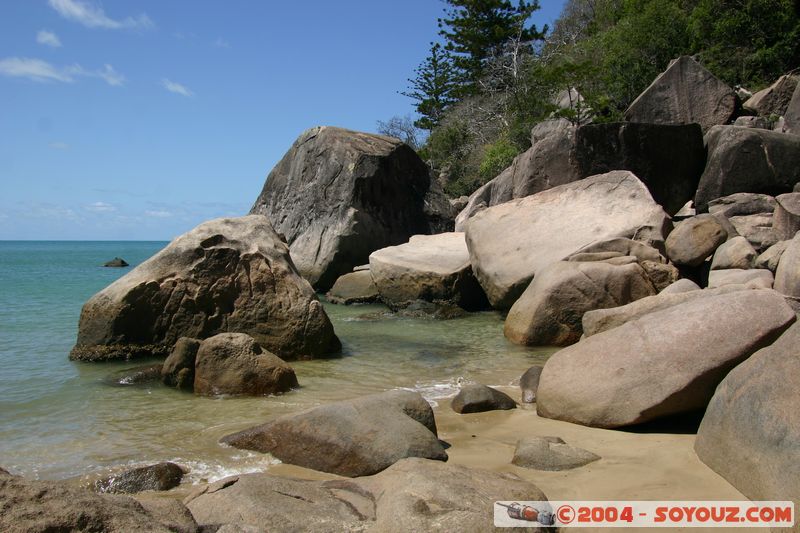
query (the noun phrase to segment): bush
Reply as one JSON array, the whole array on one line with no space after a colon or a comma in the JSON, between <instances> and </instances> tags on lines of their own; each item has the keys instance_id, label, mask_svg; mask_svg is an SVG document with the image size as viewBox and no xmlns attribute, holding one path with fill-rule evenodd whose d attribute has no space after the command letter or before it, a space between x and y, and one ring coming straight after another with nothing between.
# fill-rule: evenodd
<instances>
[{"instance_id":1,"label":"bush","mask_svg":"<svg viewBox=\"0 0 800 533\"><path fill-rule=\"evenodd\" d=\"M509 167L519 152L518 148L509 141L507 137L503 136L495 142L485 147L483 158L479 167L479 176L484 183L494 178L504 170Z\"/></svg>"}]
</instances>

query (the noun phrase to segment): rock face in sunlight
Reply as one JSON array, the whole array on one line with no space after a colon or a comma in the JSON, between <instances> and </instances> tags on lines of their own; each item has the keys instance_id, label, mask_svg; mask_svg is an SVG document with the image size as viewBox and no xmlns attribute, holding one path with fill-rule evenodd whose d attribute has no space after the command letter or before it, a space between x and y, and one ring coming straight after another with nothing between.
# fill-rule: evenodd
<instances>
[{"instance_id":1,"label":"rock face in sunlight","mask_svg":"<svg viewBox=\"0 0 800 533\"><path fill-rule=\"evenodd\" d=\"M340 345L329 320L310 285L300 277L290 259L288 249L272 228L266 217L253 215L239 218L212 220L177 238L160 252L91 298L82 308L77 342L70 355L71 359L93 361L168 354L180 336L202 339L224 332L247 333L266 349L284 358L313 358L337 351Z\"/></svg>"},{"instance_id":2,"label":"rock face in sunlight","mask_svg":"<svg viewBox=\"0 0 800 533\"><path fill-rule=\"evenodd\" d=\"M250 213L267 215L277 231L286 236L292 258L300 273L318 290L328 290L340 275L353 271L353 267L366 263L370 253L381 248L406 242L411 235L436 233L452 230L455 211L435 181L431 179L427 166L412 149L395 138L357 132L331 127L315 127L303 133L268 176L262 191Z\"/></svg>"}]
</instances>

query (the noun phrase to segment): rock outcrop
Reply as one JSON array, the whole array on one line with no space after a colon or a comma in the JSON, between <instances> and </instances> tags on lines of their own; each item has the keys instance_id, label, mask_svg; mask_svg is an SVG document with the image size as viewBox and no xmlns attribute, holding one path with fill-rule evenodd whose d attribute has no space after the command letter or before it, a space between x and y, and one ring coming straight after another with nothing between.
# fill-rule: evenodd
<instances>
[{"instance_id":1,"label":"rock outcrop","mask_svg":"<svg viewBox=\"0 0 800 533\"><path fill-rule=\"evenodd\" d=\"M669 218L662 208L655 203L645 185L630 172L616 171L553 188L528 197L485 209L469 220L466 226L466 239L474 272L494 308L508 309L522 293L536 273L553 262L561 260L594 242L618 237L631 238L659 247L670 226Z\"/></svg>"},{"instance_id":2,"label":"rock outcrop","mask_svg":"<svg viewBox=\"0 0 800 533\"><path fill-rule=\"evenodd\" d=\"M156 464L140 467L122 472L99 480L94 484L96 492L107 493L136 493L146 491L165 491L177 487L180 483L185 473L183 467L171 462L162 462Z\"/></svg>"},{"instance_id":3,"label":"rock outcrop","mask_svg":"<svg viewBox=\"0 0 800 533\"><path fill-rule=\"evenodd\" d=\"M297 270L318 290L328 290L340 275L353 271L353 267L365 263L370 253L384 247L406 242L411 235L452 231L453 208L441 191L437 182L430 177L428 167L411 148L394 138L331 127L317 127L304 131L268 176L263 189L251 210L252 214L266 215L277 231L285 235Z\"/></svg>"},{"instance_id":4,"label":"rock outcrop","mask_svg":"<svg viewBox=\"0 0 800 533\"><path fill-rule=\"evenodd\" d=\"M798 76L789 74L781 76L777 81L770 86L753 94L743 105L744 109L762 117L779 116L785 115L794 92L798 85Z\"/></svg>"},{"instance_id":5,"label":"rock outcrop","mask_svg":"<svg viewBox=\"0 0 800 533\"><path fill-rule=\"evenodd\" d=\"M740 192L761 193L772 195L791 192L795 184L800 181L800 136L790 135L765 130L730 126L715 126L705 136L708 153L708 160L695 196L695 205L699 212L707 211L709 202L714 199Z\"/></svg>"},{"instance_id":6,"label":"rock outcrop","mask_svg":"<svg viewBox=\"0 0 800 533\"><path fill-rule=\"evenodd\" d=\"M516 402L509 396L493 388L484 385L476 384L463 386L459 392L451 402L451 407L455 412L460 414L475 413L497 410L507 410L516 408Z\"/></svg>"},{"instance_id":7,"label":"rock outcrop","mask_svg":"<svg viewBox=\"0 0 800 533\"><path fill-rule=\"evenodd\" d=\"M84 305L81 313L77 342L70 355L71 359L82 360L126 359L138 356L167 355L180 337L207 338L222 332L238 332L250 334L260 345L284 358L312 358L338 351L340 345L329 320L310 285L298 274L289 256L289 250L272 228L266 216L253 215L245 217L213 220L202 224L171 242L167 247L95 295Z\"/></svg>"},{"instance_id":8,"label":"rock outcrop","mask_svg":"<svg viewBox=\"0 0 800 533\"><path fill-rule=\"evenodd\" d=\"M0 472L0 530L7 532L117 531L151 533L168 533L173 531L135 500L129 496L99 494L61 482L27 480ZM194 533L193 528L185 533Z\"/></svg>"},{"instance_id":9,"label":"rock outcrop","mask_svg":"<svg viewBox=\"0 0 800 533\"><path fill-rule=\"evenodd\" d=\"M268 474L246 474L224 479L201 489L187 498L187 505L200 525L209 528L222 524L230 524L237 531L309 531L322 532L363 531L377 532L394 531L457 531L467 533L481 533L495 530L491 509L495 501L505 499L546 501L547 497L534 485L512 474L492 472L420 459L403 459L379 474L350 480L310 481L275 476ZM544 531L544 528L530 528L529 531Z\"/></svg>"},{"instance_id":10,"label":"rock outcrop","mask_svg":"<svg viewBox=\"0 0 800 533\"><path fill-rule=\"evenodd\" d=\"M258 396L286 392L299 385L293 368L275 355L263 349L253 338L246 334L236 333L223 333L202 341L196 353L193 390L198 395L245 395Z\"/></svg>"},{"instance_id":11,"label":"rock outcrop","mask_svg":"<svg viewBox=\"0 0 800 533\"><path fill-rule=\"evenodd\" d=\"M644 92L638 96L626 111L625 116L628 121L661 124L684 124L699 123L704 132L716 125L727 124L735 118L738 113L741 104L734 90L718 79L700 64L690 57L683 56L672 61L664 72L660 74Z\"/></svg>"},{"instance_id":12,"label":"rock outcrop","mask_svg":"<svg viewBox=\"0 0 800 533\"><path fill-rule=\"evenodd\" d=\"M594 310L620 306L642 298L656 294L656 290L648 278L643 268L636 263L616 265L601 261L585 262L564 261L551 264L540 271L509 311L504 327L504 335L513 343L527 345L546 345L565 346L577 342L583 333L581 321L586 312Z\"/></svg>"},{"instance_id":13,"label":"rock outcrop","mask_svg":"<svg viewBox=\"0 0 800 533\"><path fill-rule=\"evenodd\" d=\"M730 372L720 384L708 406L697 434L695 449L699 458L712 469L721 475L748 498L758 500L800 501L800 397L797 393L797 384L800 379L800 324L796 323L783 334L774 344L757 352Z\"/></svg>"},{"instance_id":14,"label":"rock outcrop","mask_svg":"<svg viewBox=\"0 0 800 533\"><path fill-rule=\"evenodd\" d=\"M353 272L340 276L336 281L326 296L329 302L336 304L349 305L359 303L372 303L379 300L380 296L373 280L370 269Z\"/></svg>"},{"instance_id":15,"label":"rock outcrop","mask_svg":"<svg viewBox=\"0 0 800 533\"><path fill-rule=\"evenodd\" d=\"M392 391L346 401L327 404L295 414L286 415L266 424L224 437L221 442L238 448L268 453L284 462L317 470L352 477L374 474L407 457L419 457L447 461L447 455L437 437L436 427L431 407L419 394L408 391Z\"/></svg>"},{"instance_id":16,"label":"rock outcrop","mask_svg":"<svg viewBox=\"0 0 800 533\"><path fill-rule=\"evenodd\" d=\"M488 303L481 287L473 275L469 254L463 233L453 232L427 236L421 235L413 236L408 243L379 250L370 255L370 272L382 300L392 308L403 307L416 300L450 303L469 310L477 310L486 307Z\"/></svg>"},{"instance_id":17,"label":"rock outcrop","mask_svg":"<svg viewBox=\"0 0 800 533\"><path fill-rule=\"evenodd\" d=\"M512 460L512 464L527 468L546 471L559 471L568 470L580 467L600 459L600 456L586 450L569 445L562 439L558 437L530 437L518 440Z\"/></svg>"},{"instance_id":18,"label":"rock outcrop","mask_svg":"<svg viewBox=\"0 0 800 533\"><path fill-rule=\"evenodd\" d=\"M129 264L124 259L117 257L103 264L104 267L119 268L129 267Z\"/></svg>"},{"instance_id":19,"label":"rock outcrop","mask_svg":"<svg viewBox=\"0 0 800 533\"><path fill-rule=\"evenodd\" d=\"M705 408L719 383L729 371L759 349L773 343L796 319L795 313L776 292L769 290L745 290L704 298L699 298L656 312L586 339L553 355L546 363L538 388L537 411L540 416L596 427L611 428L637 424L663 417Z\"/></svg>"}]
</instances>

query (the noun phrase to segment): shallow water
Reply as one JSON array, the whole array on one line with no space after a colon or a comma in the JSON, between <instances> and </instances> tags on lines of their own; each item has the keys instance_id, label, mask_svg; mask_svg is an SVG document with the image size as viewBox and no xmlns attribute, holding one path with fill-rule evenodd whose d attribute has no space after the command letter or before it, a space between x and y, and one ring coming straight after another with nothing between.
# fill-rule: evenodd
<instances>
[{"instance_id":1,"label":"shallow water","mask_svg":"<svg viewBox=\"0 0 800 533\"><path fill-rule=\"evenodd\" d=\"M508 343L503 337L501 316L489 311L450 321L393 318L383 306L325 306L344 347L342 357L326 360L293 362L301 388L281 396L254 398L201 398L156 384L113 386L118 373L147 363L72 363L66 358L75 340L80 307L91 295L130 270L99 267L106 261L118 255L134 266L165 246L158 242L0 242L0 466L30 477L54 479L88 475L114 466L173 460L191 467L190 481L214 480L236 472L263 470L275 462L270 457L220 446L217 440L226 434L288 413L330 401L397 388L417 390L434 404L455 394L459 382L471 381L494 385L508 385L533 363L544 361L552 350L524 348Z\"/></svg>"}]
</instances>

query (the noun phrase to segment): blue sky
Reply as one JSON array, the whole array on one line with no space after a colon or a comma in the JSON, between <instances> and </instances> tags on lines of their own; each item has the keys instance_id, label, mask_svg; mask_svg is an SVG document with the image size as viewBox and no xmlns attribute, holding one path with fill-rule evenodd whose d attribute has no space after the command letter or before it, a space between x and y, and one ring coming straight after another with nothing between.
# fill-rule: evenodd
<instances>
[{"instance_id":1,"label":"blue sky","mask_svg":"<svg viewBox=\"0 0 800 533\"><path fill-rule=\"evenodd\" d=\"M212 217L245 215L262 187L266 175L302 130L317 125L333 125L374 132L377 120L413 113L412 101L399 94L437 36L437 21L445 5L437 0L365 1L145 0L6 0L0 3L0 239L167 240ZM534 19L539 26L556 18L564 0L544 0Z\"/></svg>"}]
</instances>

